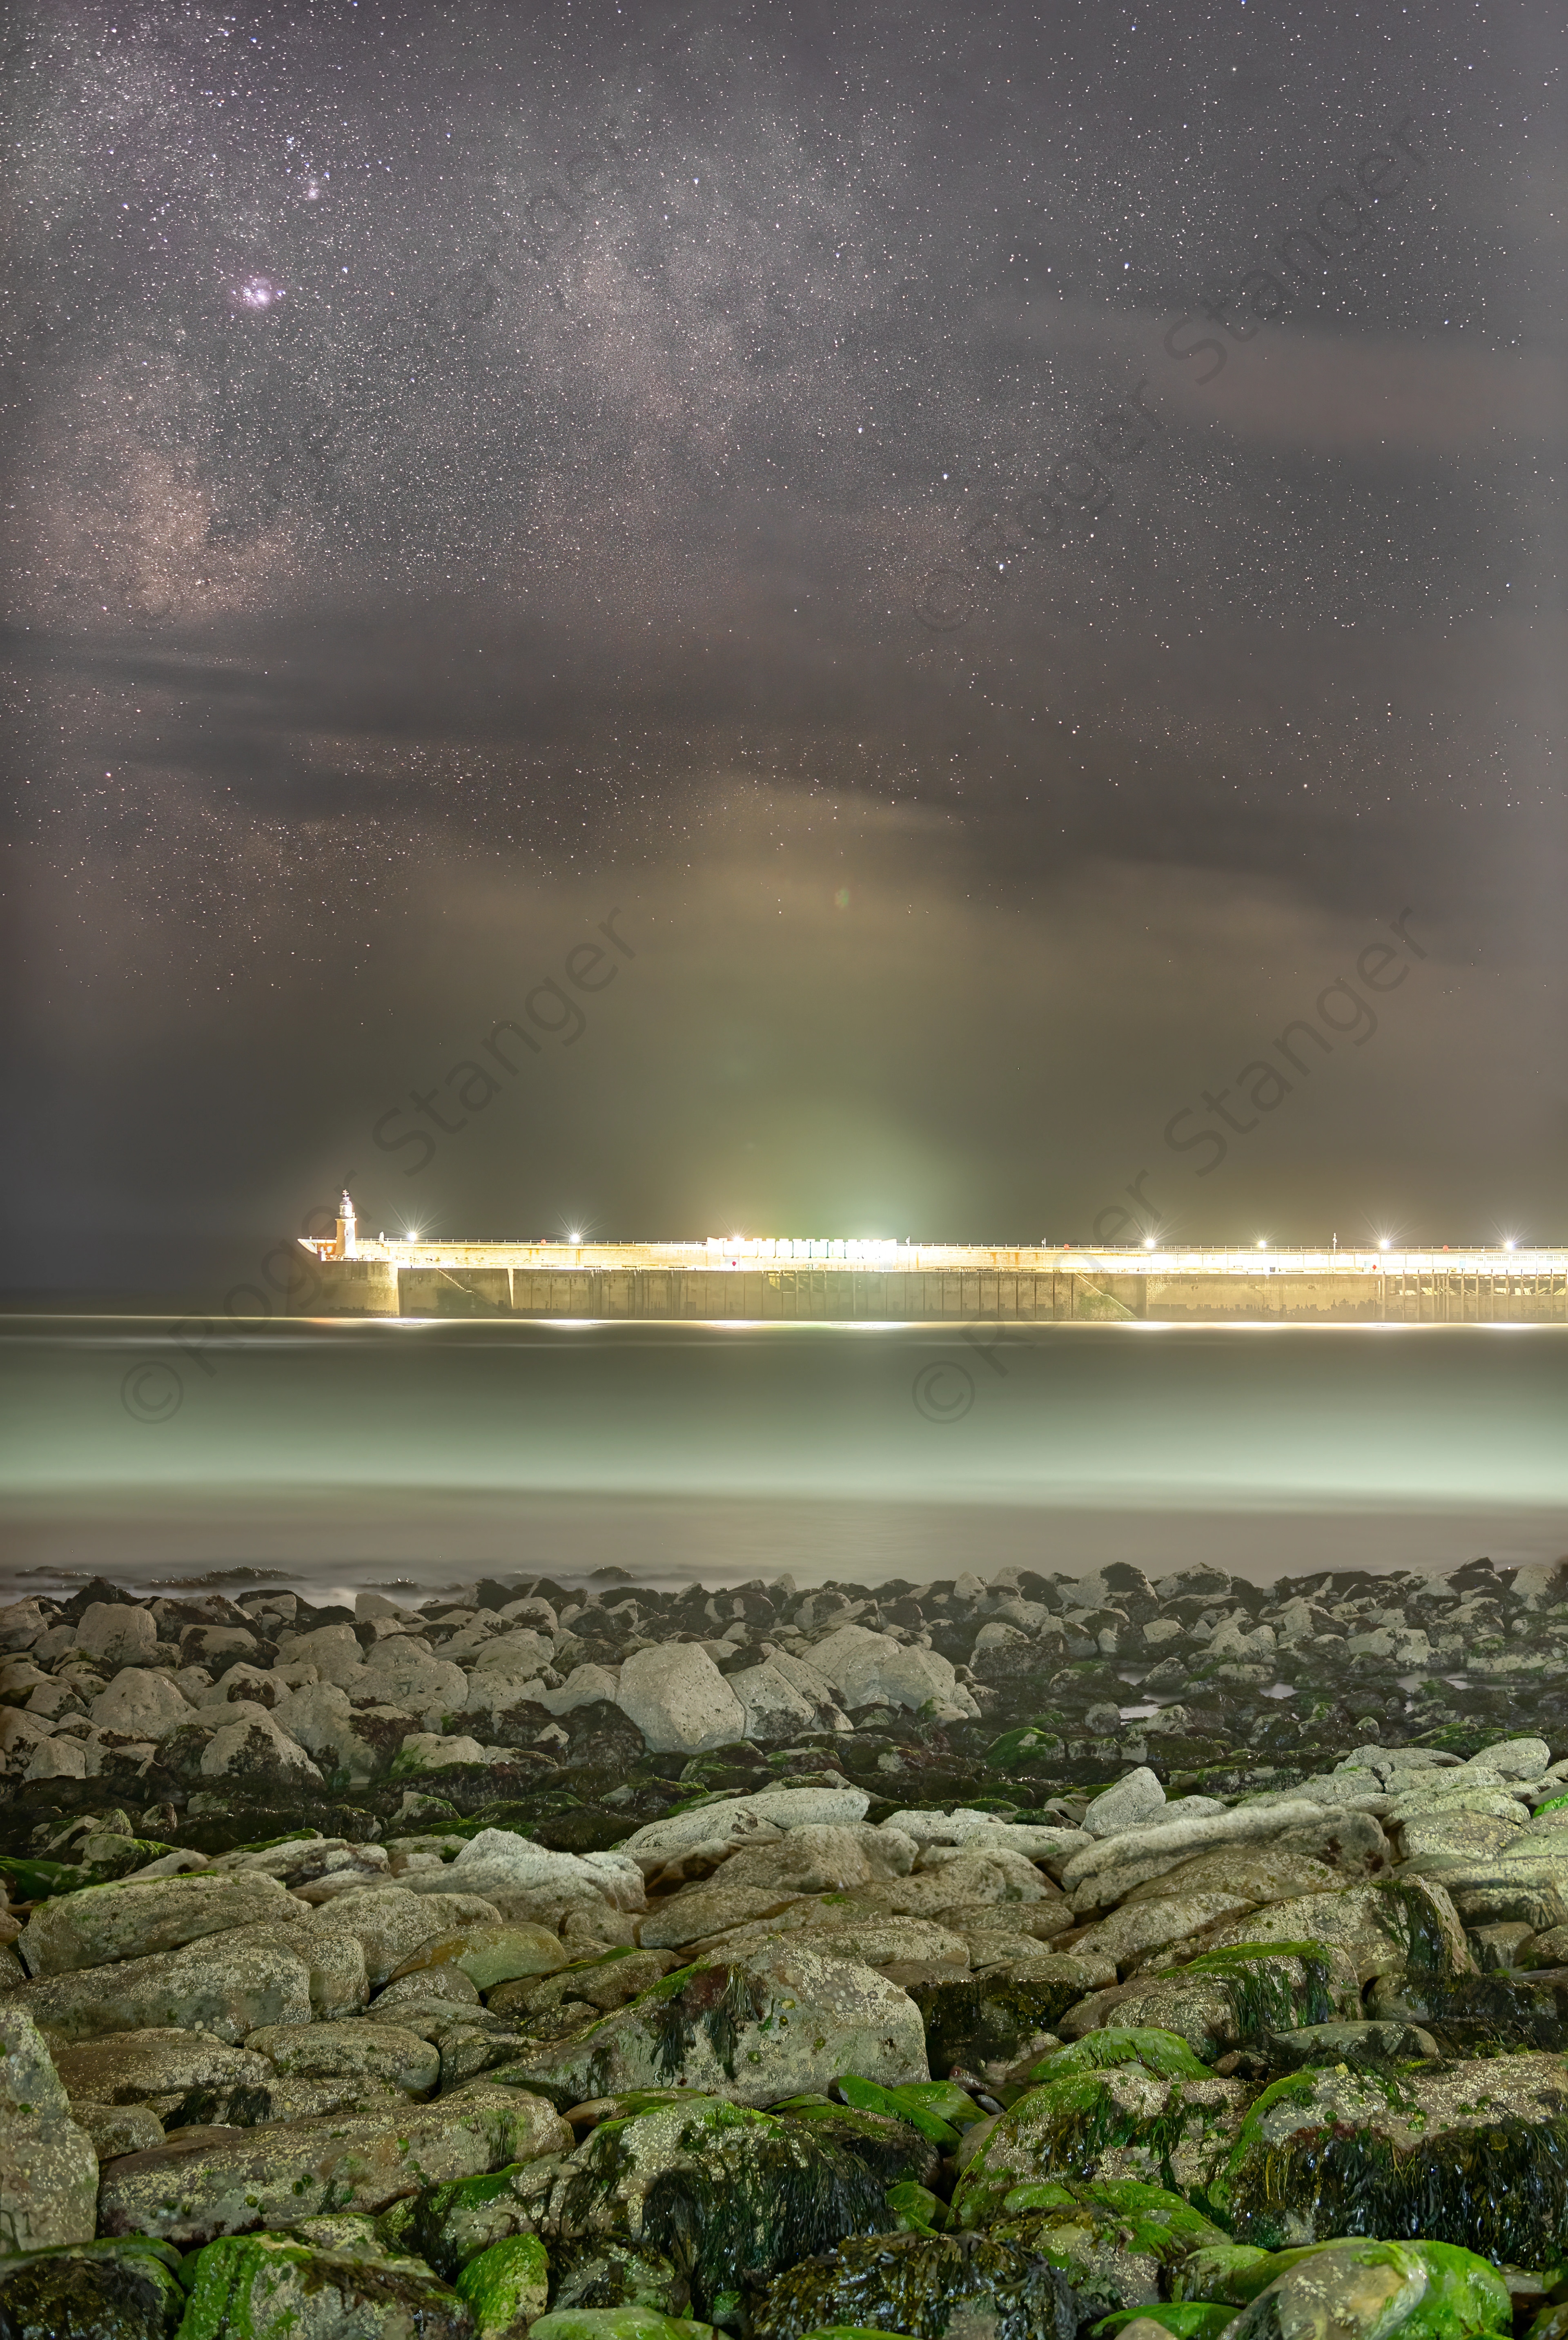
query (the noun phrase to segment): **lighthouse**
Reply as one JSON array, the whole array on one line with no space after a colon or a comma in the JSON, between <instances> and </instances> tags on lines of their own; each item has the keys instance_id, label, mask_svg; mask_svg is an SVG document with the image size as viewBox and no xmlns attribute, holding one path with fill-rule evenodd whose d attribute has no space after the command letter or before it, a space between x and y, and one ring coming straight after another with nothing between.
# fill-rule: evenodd
<instances>
[{"instance_id":1,"label":"lighthouse","mask_svg":"<svg viewBox=\"0 0 1568 2340\"><path fill-rule=\"evenodd\" d=\"M351 1195L345 1187L342 1194L339 1215L336 1224L336 1236L332 1255L340 1258L352 1259L357 1256L356 1243L356 1216Z\"/></svg>"}]
</instances>

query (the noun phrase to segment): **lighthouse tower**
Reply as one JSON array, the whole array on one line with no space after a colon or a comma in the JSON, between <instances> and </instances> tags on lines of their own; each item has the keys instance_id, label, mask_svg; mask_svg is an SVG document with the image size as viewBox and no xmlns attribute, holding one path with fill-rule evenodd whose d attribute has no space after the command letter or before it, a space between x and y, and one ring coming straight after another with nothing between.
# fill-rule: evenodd
<instances>
[{"instance_id":1,"label":"lighthouse tower","mask_svg":"<svg viewBox=\"0 0 1568 2340\"><path fill-rule=\"evenodd\" d=\"M351 1195L345 1187L342 1195L339 1215L336 1224L336 1236L332 1255L340 1258L352 1259L357 1256L356 1241L356 1215Z\"/></svg>"}]
</instances>

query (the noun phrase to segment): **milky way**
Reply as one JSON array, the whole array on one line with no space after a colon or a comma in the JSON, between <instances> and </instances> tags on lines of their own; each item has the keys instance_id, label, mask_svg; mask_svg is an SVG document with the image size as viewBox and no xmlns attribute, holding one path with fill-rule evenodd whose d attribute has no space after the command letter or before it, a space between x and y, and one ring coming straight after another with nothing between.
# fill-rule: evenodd
<instances>
[{"instance_id":1,"label":"milky way","mask_svg":"<svg viewBox=\"0 0 1568 2340\"><path fill-rule=\"evenodd\" d=\"M130 996L147 1005L134 1046L225 999L269 1066L379 1015L436 893L644 884L669 924L741 867L771 919L797 885L850 928L872 872L916 919L946 923L950 896L997 917L1037 921L1078 873L1102 904L1160 869L1138 948L1218 887L1224 948L1287 987L1274 945L1299 919L1304 967L1337 923L1423 901L1457 969L1517 947L1517 999L1555 1000L1561 689L1541 633L1556 601L1564 377L1547 319L1561 260L1561 99L1544 12L1380 5L1350 16L1247 0L1083 8L388 6L22 8L4 57L14 146L5 350L8 705L25 887L24 1070L86 1050ZM43 1114L31 1208L96 1120L82 1099ZM1074 1004L1109 1062L1147 1012L1104 986ZM1170 962L1186 1008L1208 993L1189 934ZM1226 1059L1212 1029L1190 1039L1192 1063Z\"/></svg>"}]
</instances>

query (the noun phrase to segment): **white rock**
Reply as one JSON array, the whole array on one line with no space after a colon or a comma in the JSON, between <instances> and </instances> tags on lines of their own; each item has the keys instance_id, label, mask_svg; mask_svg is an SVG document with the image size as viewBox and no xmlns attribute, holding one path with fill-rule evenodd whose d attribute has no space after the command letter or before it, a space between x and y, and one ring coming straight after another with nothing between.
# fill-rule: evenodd
<instances>
[{"instance_id":1,"label":"white rock","mask_svg":"<svg viewBox=\"0 0 1568 2340\"><path fill-rule=\"evenodd\" d=\"M59 1778L84 1779L94 1774L89 1768L90 1750L82 1741L68 1738L49 1738L35 1745L28 1755L22 1777L30 1781Z\"/></svg>"},{"instance_id":2,"label":"white rock","mask_svg":"<svg viewBox=\"0 0 1568 2340\"><path fill-rule=\"evenodd\" d=\"M322 1680L346 1685L349 1679L357 1679L362 1669L362 1654L352 1626L342 1623L318 1628L297 1636L288 1644L287 1656L290 1663L307 1662L315 1666Z\"/></svg>"},{"instance_id":3,"label":"white rock","mask_svg":"<svg viewBox=\"0 0 1568 2340\"><path fill-rule=\"evenodd\" d=\"M1172 1820L1105 1839L1090 1839L1068 1859L1061 1877L1067 1889L1123 1864L1189 1849L1195 1852L1215 1845L1261 1839L1319 1819L1323 1805L1302 1795L1288 1795L1277 1804L1250 1804L1216 1815Z\"/></svg>"},{"instance_id":4,"label":"white rock","mask_svg":"<svg viewBox=\"0 0 1568 2340\"><path fill-rule=\"evenodd\" d=\"M460 1766L482 1765L486 1758L483 1745L470 1736L426 1731L404 1735L391 1776L401 1779L417 1772L422 1774Z\"/></svg>"},{"instance_id":5,"label":"white rock","mask_svg":"<svg viewBox=\"0 0 1568 2340\"><path fill-rule=\"evenodd\" d=\"M436 1657L402 1636L391 1636L378 1641L365 1658L365 1671L371 1683L385 1686L386 1703L406 1705L424 1715L432 1728L438 1728L444 1714L460 1712L469 1687L461 1666Z\"/></svg>"},{"instance_id":6,"label":"white rock","mask_svg":"<svg viewBox=\"0 0 1568 2340\"><path fill-rule=\"evenodd\" d=\"M772 1656L764 1662L772 1666L815 1712L816 1727L850 1733L853 1728L839 1705L831 1686L809 1661L775 1645ZM739 1677L729 1677L732 1686Z\"/></svg>"},{"instance_id":7,"label":"white rock","mask_svg":"<svg viewBox=\"0 0 1568 2340\"><path fill-rule=\"evenodd\" d=\"M868 1791L847 1787L838 1790L821 1787L769 1789L672 1815L639 1829L616 1850L635 1859L650 1875L677 1855L701 1846L726 1846L733 1851L749 1843L774 1841L776 1830L805 1826L837 1825L862 1820L869 1801Z\"/></svg>"},{"instance_id":8,"label":"white rock","mask_svg":"<svg viewBox=\"0 0 1568 2340\"><path fill-rule=\"evenodd\" d=\"M472 1661L472 1671L481 1675L499 1674L524 1681L531 1679L554 1660L554 1640L530 1629L518 1629L490 1639L479 1650Z\"/></svg>"},{"instance_id":9,"label":"white rock","mask_svg":"<svg viewBox=\"0 0 1568 2340\"><path fill-rule=\"evenodd\" d=\"M49 1628L47 1621L35 1600L26 1599L0 1609L0 1652L18 1652L31 1649Z\"/></svg>"},{"instance_id":10,"label":"white rock","mask_svg":"<svg viewBox=\"0 0 1568 2340\"><path fill-rule=\"evenodd\" d=\"M230 1710L235 1719L216 1730L202 1753L199 1769L205 1779L258 1780L275 1786L323 1787L323 1774L301 1745L278 1726L272 1712L263 1707L240 1703Z\"/></svg>"},{"instance_id":11,"label":"white rock","mask_svg":"<svg viewBox=\"0 0 1568 2340\"><path fill-rule=\"evenodd\" d=\"M637 1651L622 1664L615 1702L639 1728L651 1751L695 1753L739 1740L744 1734L745 1709L704 1649L697 1643L675 1643Z\"/></svg>"},{"instance_id":12,"label":"white rock","mask_svg":"<svg viewBox=\"0 0 1568 2340\"><path fill-rule=\"evenodd\" d=\"M1071 1857L1089 1840L1081 1830L1066 1827L1006 1822L990 1813L959 1808L948 1812L917 1810L896 1811L880 1825L912 1838L922 1849L948 1847L979 1853L1007 1851L1035 1861L1058 1861Z\"/></svg>"},{"instance_id":13,"label":"white rock","mask_svg":"<svg viewBox=\"0 0 1568 2340\"><path fill-rule=\"evenodd\" d=\"M154 1662L157 1637L156 1623L149 1611L115 1603L93 1603L85 1610L78 1624L76 1646L84 1652L119 1667Z\"/></svg>"},{"instance_id":14,"label":"white rock","mask_svg":"<svg viewBox=\"0 0 1568 2340\"><path fill-rule=\"evenodd\" d=\"M1533 1738L1515 1738L1503 1740L1480 1750L1474 1760L1477 1765L1484 1765L1503 1778L1523 1780L1538 1778L1551 1762L1550 1750L1545 1741Z\"/></svg>"},{"instance_id":15,"label":"white rock","mask_svg":"<svg viewBox=\"0 0 1568 2340\"><path fill-rule=\"evenodd\" d=\"M344 1785L363 1784L374 1775L375 1750L352 1731L352 1710L347 1691L333 1682L317 1681L291 1691L272 1710L274 1721L314 1759L326 1775Z\"/></svg>"},{"instance_id":16,"label":"white rock","mask_svg":"<svg viewBox=\"0 0 1568 2340\"><path fill-rule=\"evenodd\" d=\"M726 1677L732 1692L739 1699L745 1712L744 1735L749 1740L781 1740L817 1727L819 1711L790 1682L776 1661L767 1661Z\"/></svg>"},{"instance_id":17,"label":"white rock","mask_svg":"<svg viewBox=\"0 0 1568 2340\"><path fill-rule=\"evenodd\" d=\"M1115 1785L1089 1802L1083 1823L1086 1832L1097 1838L1108 1837L1149 1823L1165 1810L1166 1800L1163 1786L1153 1770L1141 1765L1126 1774Z\"/></svg>"},{"instance_id":18,"label":"white rock","mask_svg":"<svg viewBox=\"0 0 1568 2340\"><path fill-rule=\"evenodd\" d=\"M500 1891L526 1891L565 1884L587 1884L618 1908L640 1910L645 1905L641 1868L620 1847L614 1851L579 1856L551 1850L503 1829L480 1830L434 1880L447 1891L480 1894ZM422 1890L422 1881L412 1881L412 1890Z\"/></svg>"},{"instance_id":19,"label":"white rock","mask_svg":"<svg viewBox=\"0 0 1568 2340\"><path fill-rule=\"evenodd\" d=\"M952 1664L934 1651L901 1644L888 1636L852 1624L841 1627L813 1646L810 1661L849 1708L868 1704L879 1698L917 1711L931 1700L947 1705L974 1705L958 1683Z\"/></svg>"},{"instance_id":20,"label":"white rock","mask_svg":"<svg viewBox=\"0 0 1568 2340\"><path fill-rule=\"evenodd\" d=\"M53 1734L51 1723L15 1707L0 1707L0 1775L16 1777L25 1773L35 1750L49 1740Z\"/></svg>"},{"instance_id":21,"label":"white rock","mask_svg":"<svg viewBox=\"0 0 1568 2340\"><path fill-rule=\"evenodd\" d=\"M531 1683L526 1686L526 1693L557 1717L590 1702L617 1702L621 1670L585 1662L576 1667L559 1689L551 1690Z\"/></svg>"},{"instance_id":22,"label":"white rock","mask_svg":"<svg viewBox=\"0 0 1568 2340\"><path fill-rule=\"evenodd\" d=\"M118 1738L157 1742L191 1718L192 1709L168 1675L141 1668L124 1668L103 1692L90 1702L88 1712L94 1728Z\"/></svg>"}]
</instances>

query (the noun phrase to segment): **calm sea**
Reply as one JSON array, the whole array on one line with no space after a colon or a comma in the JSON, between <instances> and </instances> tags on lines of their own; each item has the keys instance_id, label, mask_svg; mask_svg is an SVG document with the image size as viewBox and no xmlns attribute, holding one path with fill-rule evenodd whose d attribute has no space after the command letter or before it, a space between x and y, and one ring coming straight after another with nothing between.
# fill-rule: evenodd
<instances>
[{"instance_id":1,"label":"calm sea","mask_svg":"<svg viewBox=\"0 0 1568 2340\"><path fill-rule=\"evenodd\" d=\"M871 1581L1022 1564L1077 1571L1124 1557L1156 1574L1204 1557L1259 1578L1324 1565L1443 1569L1483 1552L1507 1562L1568 1552L1568 1330L1561 1328L1274 1328L1055 1325L1017 1331L799 1326L739 1327L405 1322L262 1326L209 1342L182 1340L166 1319L49 1316L0 1320L0 1532L6 1584L44 1590L58 1573L94 1569L142 1587L249 1566L321 1593L367 1585L436 1586L485 1570L573 1575L610 1565L654 1581L774 1575Z\"/></svg>"}]
</instances>

